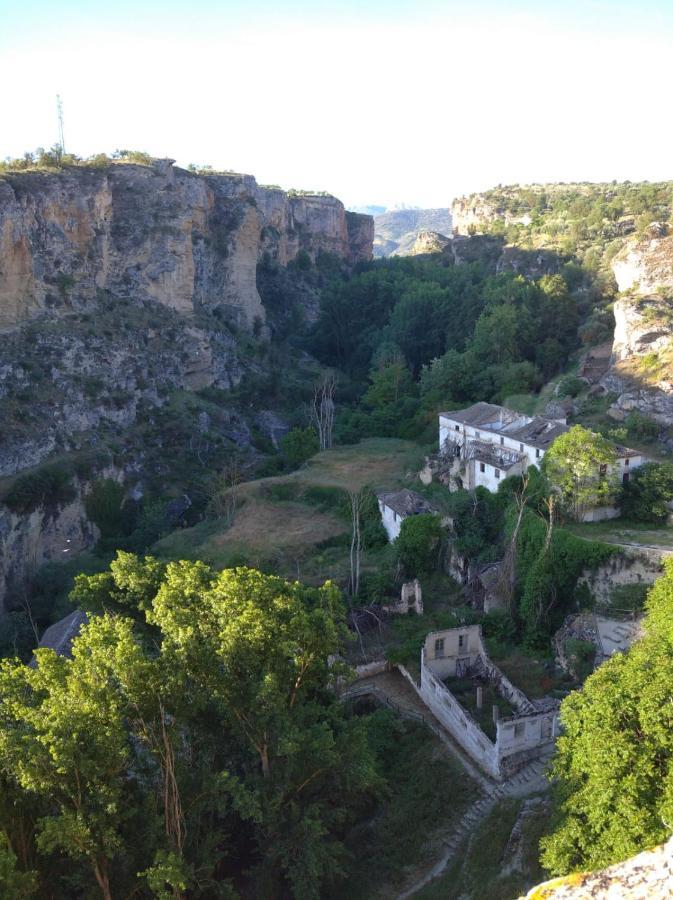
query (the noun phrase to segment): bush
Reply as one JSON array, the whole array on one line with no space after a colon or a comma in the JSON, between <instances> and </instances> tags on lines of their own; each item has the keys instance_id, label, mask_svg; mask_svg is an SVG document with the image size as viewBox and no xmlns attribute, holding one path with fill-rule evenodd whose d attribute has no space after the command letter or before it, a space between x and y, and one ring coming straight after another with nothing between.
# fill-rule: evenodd
<instances>
[{"instance_id":1,"label":"bush","mask_svg":"<svg viewBox=\"0 0 673 900\"><path fill-rule=\"evenodd\" d=\"M125 492L123 486L111 479L107 479L96 482L85 500L85 508L89 519L97 525L104 540L128 535L134 530L137 510L134 503L125 503Z\"/></svg>"},{"instance_id":2,"label":"bush","mask_svg":"<svg viewBox=\"0 0 673 900\"><path fill-rule=\"evenodd\" d=\"M644 465L633 472L627 484L623 486L621 498L621 508L623 516L643 522L664 523L671 511L667 505L673 498L673 463L656 463L652 462Z\"/></svg>"},{"instance_id":3,"label":"bush","mask_svg":"<svg viewBox=\"0 0 673 900\"><path fill-rule=\"evenodd\" d=\"M572 674L580 681L584 681L593 670L596 651L595 645L591 642L578 639L568 639L565 643L565 651Z\"/></svg>"},{"instance_id":4,"label":"bush","mask_svg":"<svg viewBox=\"0 0 673 900\"><path fill-rule=\"evenodd\" d=\"M624 422L629 434L633 437L643 440L656 440L659 434L660 428L657 422L637 411L633 411L626 416Z\"/></svg>"},{"instance_id":5,"label":"bush","mask_svg":"<svg viewBox=\"0 0 673 900\"><path fill-rule=\"evenodd\" d=\"M440 559L443 532L439 516L434 514L422 514L408 517L402 521L400 533L394 544L396 555L407 576L413 578L426 574L438 568Z\"/></svg>"},{"instance_id":6,"label":"bush","mask_svg":"<svg viewBox=\"0 0 673 900\"><path fill-rule=\"evenodd\" d=\"M295 428L288 432L281 440L281 449L288 463L292 466L297 467L317 453L319 449L319 445L317 436L313 428L308 427L306 428Z\"/></svg>"},{"instance_id":7,"label":"bush","mask_svg":"<svg viewBox=\"0 0 673 900\"><path fill-rule=\"evenodd\" d=\"M570 375L563 378L559 383L557 393L559 397L577 397L586 387L586 381L576 376Z\"/></svg>"},{"instance_id":8,"label":"bush","mask_svg":"<svg viewBox=\"0 0 673 900\"><path fill-rule=\"evenodd\" d=\"M53 464L19 476L13 483L2 499L6 506L14 513L27 514L41 507L50 509L62 506L74 500L76 496L76 491L73 482L73 470L68 466L57 464Z\"/></svg>"}]
</instances>

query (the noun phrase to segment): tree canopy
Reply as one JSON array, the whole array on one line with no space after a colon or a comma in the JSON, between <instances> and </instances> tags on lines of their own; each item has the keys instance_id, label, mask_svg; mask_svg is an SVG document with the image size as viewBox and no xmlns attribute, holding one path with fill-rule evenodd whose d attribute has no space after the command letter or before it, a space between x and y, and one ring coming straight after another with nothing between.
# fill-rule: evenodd
<instances>
[{"instance_id":1,"label":"tree canopy","mask_svg":"<svg viewBox=\"0 0 673 900\"><path fill-rule=\"evenodd\" d=\"M552 769L556 810L553 832L541 842L543 866L559 874L581 869L604 867L664 841L670 835L673 811L673 561L667 560L664 574L649 592L644 637L626 653L613 656L590 675L581 691L571 693L561 706L562 731Z\"/></svg>"},{"instance_id":2,"label":"tree canopy","mask_svg":"<svg viewBox=\"0 0 673 900\"><path fill-rule=\"evenodd\" d=\"M120 552L106 574L78 577L75 595L92 613L73 645L72 659L38 649L34 668L12 659L0 663L0 782L11 802L0 805L0 832L7 835L8 845L0 847L0 884L15 885L37 873L40 882L57 859L55 881L68 870L70 881L88 892L94 882L106 899L133 891L139 896L232 896L230 856L245 856L257 896L273 896L284 891L300 898L318 897L322 886L341 877L347 856L343 842L344 830L380 785L363 721L347 716L330 688L342 669L330 664L346 637L342 600L336 587L309 588L248 569L214 571L201 562L160 563ZM58 861L67 857L73 864L59 869Z\"/></svg>"},{"instance_id":3,"label":"tree canopy","mask_svg":"<svg viewBox=\"0 0 673 900\"><path fill-rule=\"evenodd\" d=\"M585 513L591 508L610 504L616 497L618 482L613 468L616 460L616 449L609 440L576 424L565 433L556 438L543 459L543 470L551 485L558 493L565 509L576 521L581 521Z\"/></svg>"}]
</instances>

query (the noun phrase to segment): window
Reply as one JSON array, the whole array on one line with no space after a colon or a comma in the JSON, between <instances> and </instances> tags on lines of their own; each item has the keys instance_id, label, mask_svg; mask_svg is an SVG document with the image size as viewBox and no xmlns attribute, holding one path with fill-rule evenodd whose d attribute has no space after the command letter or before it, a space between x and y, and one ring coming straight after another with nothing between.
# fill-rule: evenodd
<instances>
[{"instance_id":1,"label":"window","mask_svg":"<svg viewBox=\"0 0 673 900\"><path fill-rule=\"evenodd\" d=\"M525 732L525 723L516 723L514 727L514 738L520 738L524 736Z\"/></svg>"},{"instance_id":2,"label":"window","mask_svg":"<svg viewBox=\"0 0 673 900\"><path fill-rule=\"evenodd\" d=\"M536 449L536 458L539 459L540 457L540 450L538 449Z\"/></svg>"},{"instance_id":3,"label":"window","mask_svg":"<svg viewBox=\"0 0 673 900\"><path fill-rule=\"evenodd\" d=\"M442 657L444 656L444 638L435 639L435 658Z\"/></svg>"},{"instance_id":4,"label":"window","mask_svg":"<svg viewBox=\"0 0 673 900\"><path fill-rule=\"evenodd\" d=\"M628 484L630 475L630 473L626 472L623 475L622 480L624 485Z\"/></svg>"},{"instance_id":5,"label":"window","mask_svg":"<svg viewBox=\"0 0 673 900\"><path fill-rule=\"evenodd\" d=\"M461 650L465 649L466 645L466 635L459 635L458 642L458 646L459 650Z\"/></svg>"},{"instance_id":6,"label":"window","mask_svg":"<svg viewBox=\"0 0 673 900\"><path fill-rule=\"evenodd\" d=\"M397 520L397 515L395 511L393 511L393 519L395 523Z\"/></svg>"},{"instance_id":7,"label":"window","mask_svg":"<svg viewBox=\"0 0 673 900\"><path fill-rule=\"evenodd\" d=\"M475 437L476 439L480 439L480 433L479 431L475 431Z\"/></svg>"},{"instance_id":8,"label":"window","mask_svg":"<svg viewBox=\"0 0 673 900\"><path fill-rule=\"evenodd\" d=\"M484 473L485 471L485 465L484 463L480 463L480 472Z\"/></svg>"},{"instance_id":9,"label":"window","mask_svg":"<svg viewBox=\"0 0 673 900\"><path fill-rule=\"evenodd\" d=\"M500 469L496 468L494 468L495 478L498 479L500 478Z\"/></svg>"},{"instance_id":10,"label":"window","mask_svg":"<svg viewBox=\"0 0 673 900\"><path fill-rule=\"evenodd\" d=\"M459 425L455 425L455 431L460 431L460 427Z\"/></svg>"},{"instance_id":11,"label":"window","mask_svg":"<svg viewBox=\"0 0 673 900\"><path fill-rule=\"evenodd\" d=\"M605 477L607 474L607 463L606 465L605 463L600 465L599 469L599 473L601 477Z\"/></svg>"},{"instance_id":12,"label":"window","mask_svg":"<svg viewBox=\"0 0 673 900\"><path fill-rule=\"evenodd\" d=\"M503 445L504 445L504 437L501 436L500 439L500 444Z\"/></svg>"},{"instance_id":13,"label":"window","mask_svg":"<svg viewBox=\"0 0 673 900\"><path fill-rule=\"evenodd\" d=\"M519 446L519 451L522 452L524 451L524 447L523 443L520 443Z\"/></svg>"},{"instance_id":14,"label":"window","mask_svg":"<svg viewBox=\"0 0 673 900\"><path fill-rule=\"evenodd\" d=\"M626 458L624 461L624 466L627 467L629 466L630 462L629 458Z\"/></svg>"}]
</instances>

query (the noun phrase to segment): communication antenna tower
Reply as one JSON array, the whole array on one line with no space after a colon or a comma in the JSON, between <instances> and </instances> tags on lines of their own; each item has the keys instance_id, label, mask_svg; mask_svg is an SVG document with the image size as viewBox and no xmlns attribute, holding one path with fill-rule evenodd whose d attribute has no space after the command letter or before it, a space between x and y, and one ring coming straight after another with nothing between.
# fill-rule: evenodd
<instances>
[{"instance_id":1,"label":"communication antenna tower","mask_svg":"<svg viewBox=\"0 0 673 900\"><path fill-rule=\"evenodd\" d=\"M58 130L59 128L59 143L62 155L65 155L64 133L63 116L63 108L60 95L57 94L56 98L57 102Z\"/></svg>"}]
</instances>

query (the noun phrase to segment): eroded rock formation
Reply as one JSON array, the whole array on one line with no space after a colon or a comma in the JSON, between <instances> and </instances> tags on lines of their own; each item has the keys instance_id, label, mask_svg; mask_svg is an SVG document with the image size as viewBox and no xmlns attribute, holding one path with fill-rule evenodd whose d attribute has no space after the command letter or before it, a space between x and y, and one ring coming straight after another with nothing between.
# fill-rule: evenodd
<instances>
[{"instance_id":1,"label":"eroded rock formation","mask_svg":"<svg viewBox=\"0 0 673 900\"><path fill-rule=\"evenodd\" d=\"M171 160L158 160L152 165L112 164L104 168L70 167L55 173L32 172L8 174L0 178L0 328L11 327L46 313L56 314L85 307L101 292L138 300L153 300L184 314L220 308L239 324L249 327L266 316L256 285L256 266L265 253L285 267L303 250L313 259L323 251L353 263L371 257L374 226L371 217L346 212L340 201L328 195L297 194L260 186L248 175L198 175L174 167Z\"/></svg>"}]
</instances>

